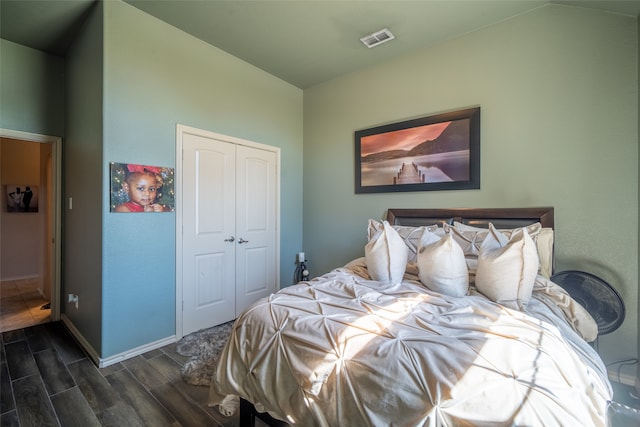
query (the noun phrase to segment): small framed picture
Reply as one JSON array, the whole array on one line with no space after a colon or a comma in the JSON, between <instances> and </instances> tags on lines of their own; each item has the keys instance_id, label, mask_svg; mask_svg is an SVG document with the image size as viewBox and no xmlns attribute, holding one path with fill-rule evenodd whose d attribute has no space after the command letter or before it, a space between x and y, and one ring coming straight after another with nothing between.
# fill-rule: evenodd
<instances>
[{"instance_id":1,"label":"small framed picture","mask_svg":"<svg viewBox=\"0 0 640 427\"><path fill-rule=\"evenodd\" d=\"M175 208L174 177L174 169L166 167L112 162L110 166L111 180L111 186L110 211L128 213L157 212L172 212Z\"/></svg>"},{"instance_id":2,"label":"small framed picture","mask_svg":"<svg viewBox=\"0 0 640 427\"><path fill-rule=\"evenodd\" d=\"M7 185L7 211L12 212L33 213L38 212L38 186L32 185L25 185L17 184L15 185Z\"/></svg>"}]
</instances>

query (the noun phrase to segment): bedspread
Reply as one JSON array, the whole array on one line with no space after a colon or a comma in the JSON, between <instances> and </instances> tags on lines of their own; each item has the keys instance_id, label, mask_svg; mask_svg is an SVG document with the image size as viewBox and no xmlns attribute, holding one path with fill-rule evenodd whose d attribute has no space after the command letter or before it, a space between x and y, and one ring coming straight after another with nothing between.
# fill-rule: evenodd
<instances>
[{"instance_id":1,"label":"bedspread","mask_svg":"<svg viewBox=\"0 0 640 427\"><path fill-rule=\"evenodd\" d=\"M310 281L288 287L254 304L236 320L233 332L219 360L210 396L239 395L278 418L295 425L310 426L453 426L476 425L605 426L608 401L612 394L604 366L597 353L581 336L592 334L594 323L559 287L539 277L526 313L510 309L492 302L472 289L466 297L452 297L428 291L409 270L401 284L384 284L370 280L362 260L356 261Z\"/></svg>"}]
</instances>

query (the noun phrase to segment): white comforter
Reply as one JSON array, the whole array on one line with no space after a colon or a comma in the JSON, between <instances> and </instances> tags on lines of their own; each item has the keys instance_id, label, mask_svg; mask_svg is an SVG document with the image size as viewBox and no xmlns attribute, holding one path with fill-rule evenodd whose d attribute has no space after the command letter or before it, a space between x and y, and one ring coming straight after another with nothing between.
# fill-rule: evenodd
<instances>
[{"instance_id":1,"label":"white comforter","mask_svg":"<svg viewBox=\"0 0 640 427\"><path fill-rule=\"evenodd\" d=\"M558 286L539 276L526 313L504 308L472 290L471 295L457 298L432 292L421 286L416 275L408 271L402 283L389 285L370 280L362 258L311 281L288 287L256 303L236 320L233 333L220 358L211 388L211 404L217 404L223 395L239 395L279 419L301 426L460 426L470 425L605 426L608 401L613 394L602 361L581 336L592 338L596 327L593 319Z\"/></svg>"}]
</instances>

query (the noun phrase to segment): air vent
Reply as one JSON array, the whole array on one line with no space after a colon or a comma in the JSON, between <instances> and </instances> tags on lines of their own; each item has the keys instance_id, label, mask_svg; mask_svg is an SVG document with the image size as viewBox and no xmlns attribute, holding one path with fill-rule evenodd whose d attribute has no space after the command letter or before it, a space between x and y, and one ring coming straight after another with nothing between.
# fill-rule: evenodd
<instances>
[{"instance_id":1,"label":"air vent","mask_svg":"<svg viewBox=\"0 0 640 427\"><path fill-rule=\"evenodd\" d=\"M395 37L389 30L385 28L369 35L365 36L360 39L368 48L374 47L391 40L395 38Z\"/></svg>"}]
</instances>

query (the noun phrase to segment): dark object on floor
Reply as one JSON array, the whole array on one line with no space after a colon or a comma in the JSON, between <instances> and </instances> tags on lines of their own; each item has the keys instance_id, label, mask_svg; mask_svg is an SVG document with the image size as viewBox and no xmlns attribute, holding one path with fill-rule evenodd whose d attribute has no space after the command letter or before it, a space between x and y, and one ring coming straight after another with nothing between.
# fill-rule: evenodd
<instances>
[{"instance_id":1,"label":"dark object on floor","mask_svg":"<svg viewBox=\"0 0 640 427\"><path fill-rule=\"evenodd\" d=\"M608 411L609 423L613 426L640 426L640 410L631 407L614 401L610 403Z\"/></svg>"},{"instance_id":2,"label":"dark object on floor","mask_svg":"<svg viewBox=\"0 0 640 427\"><path fill-rule=\"evenodd\" d=\"M258 412L252 404L244 399L240 399L240 427L255 427L255 422L256 418L259 419L269 427L285 427L289 425L282 421L276 419L272 417L267 413L262 413Z\"/></svg>"},{"instance_id":3,"label":"dark object on floor","mask_svg":"<svg viewBox=\"0 0 640 427\"><path fill-rule=\"evenodd\" d=\"M573 270L568 270L556 274L550 277L551 281L557 284L566 290L572 298L585 308L597 323L599 335L607 334L616 330L622 323L625 317L625 308L623 300L615 289L602 279L592 274L585 272Z\"/></svg>"}]
</instances>

